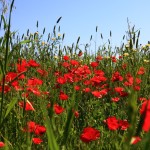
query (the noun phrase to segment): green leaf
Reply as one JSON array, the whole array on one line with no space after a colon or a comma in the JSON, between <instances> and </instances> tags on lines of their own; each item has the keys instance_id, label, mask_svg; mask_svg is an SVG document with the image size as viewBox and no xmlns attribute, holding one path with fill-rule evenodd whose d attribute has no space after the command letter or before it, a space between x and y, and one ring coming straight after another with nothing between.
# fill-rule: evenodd
<instances>
[{"instance_id":1,"label":"green leaf","mask_svg":"<svg viewBox=\"0 0 150 150\"><path fill-rule=\"evenodd\" d=\"M7 27L7 24L5 19L3 15L1 15L1 24L3 20L4 26L4 31ZM1 25L0 23L0 27L1 29Z\"/></svg>"},{"instance_id":2,"label":"green leaf","mask_svg":"<svg viewBox=\"0 0 150 150\"><path fill-rule=\"evenodd\" d=\"M6 111L4 119L6 118L13 108L17 102L18 101L15 97L14 100L13 98L11 102L10 102Z\"/></svg>"},{"instance_id":3,"label":"green leaf","mask_svg":"<svg viewBox=\"0 0 150 150\"><path fill-rule=\"evenodd\" d=\"M136 48L138 48L138 38L136 41Z\"/></svg>"},{"instance_id":4,"label":"green leaf","mask_svg":"<svg viewBox=\"0 0 150 150\"><path fill-rule=\"evenodd\" d=\"M54 133L52 125L52 117L50 121L48 113L46 109L46 105L45 102L43 103L41 103L41 108L43 116L45 119L44 123L46 127L47 130L46 131L48 139L48 146L50 150L59 150L59 145L57 143Z\"/></svg>"},{"instance_id":5,"label":"green leaf","mask_svg":"<svg viewBox=\"0 0 150 150\"><path fill-rule=\"evenodd\" d=\"M18 44L24 44L32 42L29 40L23 40L25 41L22 41Z\"/></svg>"}]
</instances>

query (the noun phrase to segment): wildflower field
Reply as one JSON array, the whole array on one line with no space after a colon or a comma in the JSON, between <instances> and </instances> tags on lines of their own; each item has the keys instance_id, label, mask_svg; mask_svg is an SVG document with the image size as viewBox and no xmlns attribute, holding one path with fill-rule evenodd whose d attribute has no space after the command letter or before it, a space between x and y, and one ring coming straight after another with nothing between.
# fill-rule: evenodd
<instances>
[{"instance_id":1,"label":"wildflower field","mask_svg":"<svg viewBox=\"0 0 150 150\"><path fill-rule=\"evenodd\" d=\"M60 33L59 23L61 16L57 21L52 33L48 34L47 39L43 42L45 28L42 33L36 32L31 34L29 30L20 37L16 35L16 31L11 31L11 16L13 1L10 8L10 12L8 20L1 14L0 29L4 33L0 38L0 149L15 150L102 150L146 150L150 149L150 44L140 45L139 42L140 31L135 31L134 27L130 27L127 33L123 38L127 39L126 43L122 43L121 47L116 47L112 49L110 41L106 44L98 47L94 52L91 52L90 44L86 44L84 48L80 49L80 36L75 43L70 46L66 46L62 45L65 35ZM38 29L38 21L37 23L37 31Z\"/></svg>"}]
</instances>

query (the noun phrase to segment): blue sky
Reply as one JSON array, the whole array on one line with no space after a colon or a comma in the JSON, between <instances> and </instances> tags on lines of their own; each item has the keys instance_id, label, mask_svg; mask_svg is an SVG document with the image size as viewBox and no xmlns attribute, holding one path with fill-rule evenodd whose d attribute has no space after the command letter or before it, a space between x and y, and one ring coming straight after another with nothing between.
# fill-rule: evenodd
<instances>
[{"instance_id":1,"label":"blue sky","mask_svg":"<svg viewBox=\"0 0 150 150\"><path fill-rule=\"evenodd\" d=\"M26 32L29 28L32 33L37 31L36 25L37 19L39 22L39 26L38 30L42 33L43 28L46 27L46 33L52 33L53 27L60 16L63 16L59 24L61 29L61 34L65 32L65 43L70 45L77 40L78 36L80 36L80 44L88 43L91 35L96 39L97 43L101 44L107 42L109 35L110 29L112 32L112 45L120 46L123 36L128 29L127 20L128 17L131 25L135 25L135 28L141 30L140 43L145 44L150 40L150 23L149 16L150 0L42 0L44 1L38 0L15 0L15 4L16 8L13 12L12 21L12 29L17 31L21 34ZM102 33L104 38L104 42L100 38L100 33ZM95 30L96 26L98 26L98 31L97 36Z\"/></svg>"}]
</instances>

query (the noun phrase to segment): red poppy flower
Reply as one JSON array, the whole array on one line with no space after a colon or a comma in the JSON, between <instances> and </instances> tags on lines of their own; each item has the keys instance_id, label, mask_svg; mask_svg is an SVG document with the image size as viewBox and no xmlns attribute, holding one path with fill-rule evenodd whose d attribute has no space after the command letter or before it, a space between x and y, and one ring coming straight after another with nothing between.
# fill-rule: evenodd
<instances>
[{"instance_id":1,"label":"red poppy flower","mask_svg":"<svg viewBox=\"0 0 150 150\"><path fill-rule=\"evenodd\" d=\"M102 89L100 92L102 96L108 95L107 94L109 90L110 89Z\"/></svg>"},{"instance_id":2,"label":"red poppy flower","mask_svg":"<svg viewBox=\"0 0 150 150\"><path fill-rule=\"evenodd\" d=\"M102 95L100 91L93 91L92 93L95 97L100 98L102 98Z\"/></svg>"},{"instance_id":3,"label":"red poppy flower","mask_svg":"<svg viewBox=\"0 0 150 150\"><path fill-rule=\"evenodd\" d=\"M80 86L74 86L74 88L77 92L78 91L80 90Z\"/></svg>"},{"instance_id":4,"label":"red poppy flower","mask_svg":"<svg viewBox=\"0 0 150 150\"><path fill-rule=\"evenodd\" d=\"M94 74L100 76L104 76L105 73L101 70L94 70Z\"/></svg>"},{"instance_id":5,"label":"red poppy flower","mask_svg":"<svg viewBox=\"0 0 150 150\"><path fill-rule=\"evenodd\" d=\"M36 123L32 121L29 121L27 124L27 131L30 132L34 132L36 127Z\"/></svg>"},{"instance_id":6,"label":"red poppy flower","mask_svg":"<svg viewBox=\"0 0 150 150\"><path fill-rule=\"evenodd\" d=\"M122 69L126 70L125 69L127 68L127 64L124 63L122 66Z\"/></svg>"},{"instance_id":7,"label":"red poppy flower","mask_svg":"<svg viewBox=\"0 0 150 150\"><path fill-rule=\"evenodd\" d=\"M10 84L13 86L16 91L20 91L24 89L23 88L19 86L19 82L15 80L16 81L14 81Z\"/></svg>"},{"instance_id":8,"label":"red poppy flower","mask_svg":"<svg viewBox=\"0 0 150 150\"><path fill-rule=\"evenodd\" d=\"M75 60L71 60L70 62L72 66L76 66L79 65L79 62Z\"/></svg>"},{"instance_id":9,"label":"red poppy flower","mask_svg":"<svg viewBox=\"0 0 150 150\"><path fill-rule=\"evenodd\" d=\"M140 97L139 100L142 101L146 101L147 99L143 97Z\"/></svg>"},{"instance_id":10,"label":"red poppy flower","mask_svg":"<svg viewBox=\"0 0 150 150\"><path fill-rule=\"evenodd\" d=\"M61 72L57 71L55 71L54 75L57 76L61 75Z\"/></svg>"},{"instance_id":11,"label":"red poppy flower","mask_svg":"<svg viewBox=\"0 0 150 150\"><path fill-rule=\"evenodd\" d=\"M46 132L46 128L45 127L40 125L36 125L35 128L34 132L36 135L40 135L41 136Z\"/></svg>"},{"instance_id":12,"label":"red poppy flower","mask_svg":"<svg viewBox=\"0 0 150 150\"><path fill-rule=\"evenodd\" d=\"M126 80L128 80L124 82L124 85L127 86L132 86L134 82L134 80L133 76L129 73L126 74Z\"/></svg>"},{"instance_id":13,"label":"red poppy flower","mask_svg":"<svg viewBox=\"0 0 150 150\"><path fill-rule=\"evenodd\" d=\"M114 90L118 93L119 93L125 90L124 89L123 87L115 87Z\"/></svg>"},{"instance_id":14,"label":"red poppy flower","mask_svg":"<svg viewBox=\"0 0 150 150\"><path fill-rule=\"evenodd\" d=\"M137 73L139 75L143 75L145 72L145 68L144 67L140 67Z\"/></svg>"},{"instance_id":15,"label":"red poppy flower","mask_svg":"<svg viewBox=\"0 0 150 150\"><path fill-rule=\"evenodd\" d=\"M116 118L115 116L111 116L109 117L105 120L104 121L107 125L110 130L117 130L119 127L119 122Z\"/></svg>"},{"instance_id":16,"label":"red poppy flower","mask_svg":"<svg viewBox=\"0 0 150 150\"><path fill-rule=\"evenodd\" d=\"M117 60L115 56L112 56L111 58L112 62L117 62Z\"/></svg>"},{"instance_id":17,"label":"red poppy flower","mask_svg":"<svg viewBox=\"0 0 150 150\"><path fill-rule=\"evenodd\" d=\"M110 101L117 102L121 99L118 97L114 97L110 99L112 100Z\"/></svg>"},{"instance_id":18,"label":"red poppy flower","mask_svg":"<svg viewBox=\"0 0 150 150\"><path fill-rule=\"evenodd\" d=\"M17 73L13 72L8 72L6 75L6 82L10 82L11 81L17 77Z\"/></svg>"},{"instance_id":19,"label":"red poppy flower","mask_svg":"<svg viewBox=\"0 0 150 150\"><path fill-rule=\"evenodd\" d=\"M71 73L65 73L64 76L65 81L67 82L67 81L71 83L73 82L73 76L75 76Z\"/></svg>"},{"instance_id":20,"label":"red poppy flower","mask_svg":"<svg viewBox=\"0 0 150 150\"><path fill-rule=\"evenodd\" d=\"M119 120L119 126L121 130L126 130L129 126L129 124L127 120Z\"/></svg>"},{"instance_id":21,"label":"red poppy flower","mask_svg":"<svg viewBox=\"0 0 150 150\"><path fill-rule=\"evenodd\" d=\"M42 85L43 83L43 81L37 78L32 78L28 80L27 86L31 86Z\"/></svg>"},{"instance_id":22,"label":"red poppy flower","mask_svg":"<svg viewBox=\"0 0 150 150\"><path fill-rule=\"evenodd\" d=\"M37 69L37 72L42 76L47 76L48 74L48 72L44 70L40 69Z\"/></svg>"},{"instance_id":23,"label":"red poppy flower","mask_svg":"<svg viewBox=\"0 0 150 150\"><path fill-rule=\"evenodd\" d=\"M91 127L88 127L84 128L84 129L81 135L80 134L80 138L83 142L88 143L92 141L97 140L100 136L100 132L98 130Z\"/></svg>"},{"instance_id":24,"label":"red poppy flower","mask_svg":"<svg viewBox=\"0 0 150 150\"><path fill-rule=\"evenodd\" d=\"M141 138L138 136L134 136L136 137L132 137L131 142L131 144L135 144L139 142L140 140L141 142Z\"/></svg>"},{"instance_id":25,"label":"red poppy flower","mask_svg":"<svg viewBox=\"0 0 150 150\"><path fill-rule=\"evenodd\" d=\"M133 87L135 91L139 91L140 90L140 86L135 86Z\"/></svg>"},{"instance_id":26,"label":"red poppy flower","mask_svg":"<svg viewBox=\"0 0 150 150\"><path fill-rule=\"evenodd\" d=\"M98 55L96 58L96 61L99 61L103 59L102 56Z\"/></svg>"},{"instance_id":27,"label":"red poppy flower","mask_svg":"<svg viewBox=\"0 0 150 150\"><path fill-rule=\"evenodd\" d=\"M66 93L60 92L59 98L61 99L59 100L67 100L68 99L68 95L64 94Z\"/></svg>"},{"instance_id":28,"label":"red poppy flower","mask_svg":"<svg viewBox=\"0 0 150 150\"><path fill-rule=\"evenodd\" d=\"M91 62L91 64L90 64L92 68L93 66L93 68L98 66L98 63L96 62Z\"/></svg>"},{"instance_id":29,"label":"red poppy flower","mask_svg":"<svg viewBox=\"0 0 150 150\"><path fill-rule=\"evenodd\" d=\"M135 82L136 80L136 84L139 84L143 81L141 79L137 78L136 78Z\"/></svg>"},{"instance_id":30,"label":"red poppy flower","mask_svg":"<svg viewBox=\"0 0 150 150\"><path fill-rule=\"evenodd\" d=\"M17 64L17 71L18 73L25 72L27 71L27 67L23 66L22 66L19 64Z\"/></svg>"},{"instance_id":31,"label":"red poppy flower","mask_svg":"<svg viewBox=\"0 0 150 150\"><path fill-rule=\"evenodd\" d=\"M146 108L147 113L148 112L150 112L150 100L145 100L142 104L142 106L140 110L140 113L143 114Z\"/></svg>"},{"instance_id":32,"label":"red poppy flower","mask_svg":"<svg viewBox=\"0 0 150 150\"><path fill-rule=\"evenodd\" d=\"M77 119L79 116L79 112L78 111L74 111L74 114Z\"/></svg>"},{"instance_id":33,"label":"red poppy flower","mask_svg":"<svg viewBox=\"0 0 150 150\"><path fill-rule=\"evenodd\" d=\"M39 67L41 65L39 64L34 60L29 60L28 64L30 65L28 66L35 67Z\"/></svg>"},{"instance_id":34,"label":"red poppy flower","mask_svg":"<svg viewBox=\"0 0 150 150\"><path fill-rule=\"evenodd\" d=\"M46 91L41 93L44 95L50 95L50 92Z\"/></svg>"},{"instance_id":35,"label":"red poppy flower","mask_svg":"<svg viewBox=\"0 0 150 150\"><path fill-rule=\"evenodd\" d=\"M11 89L8 85L5 85L4 88L4 93L8 93ZM2 92L2 86L0 86L0 92Z\"/></svg>"},{"instance_id":36,"label":"red poppy flower","mask_svg":"<svg viewBox=\"0 0 150 150\"><path fill-rule=\"evenodd\" d=\"M63 59L66 61L70 59L70 57L66 55L62 57L64 58Z\"/></svg>"},{"instance_id":37,"label":"red poppy flower","mask_svg":"<svg viewBox=\"0 0 150 150\"><path fill-rule=\"evenodd\" d=\"M109 85L108 84L105 84L101 85L101 88L109 87ZM111 90L110 88L107 88L107 92Z\"/></svg>"},{"instance_id":38,"label":"red poppy flower","mask_svg":"<svg viewBox=\"0 0 150 150\"><path fill-rule=\"evenodd\" d=\"M140 113L143 114L144 114L145 110L146 112L144 122L142 128L144 131L148 132L150 129L150 120L149 122L150 118L150 100L145 100L147 101L144 101L140 110Z\"/></svg>"},{"instance_id":39,"label":"red poppy flower","mask_svg":"<svg viewBox=\"0 0 150 150\"><path fill-rule=\"evenodd\" d=\"M58 77L57 79L57 83L61 84L65 84L66 83L66 79L63 77Z\"/></svg>"},{"instance_id":40,"label":"red poppy flower","mask_svg":"<svg viewBox=\"0 0 150 150\"><path fill-rule=\"evenodd\" d=\"M92 90L89 88L85 88L82 90L86 93L90 92Z\"/></svg>"},{"instance_id":41,"label":"red poppy flower","mask_svg":"<svg viewBox=\"0 0 150 150\"><path fill-rule=\"evenodd\" d=\"M27 91L29 91L38 96L42 95L41 94L41 93L38 88L34 87L32 87L34 88L31 87L27 88Z\"/></svg>"},{"instance_id":42,"label":"red poppy flower","mask_svg":"<svg viewBox=\"0 0 150 150\"><path fill-rule=\"evenodd\" d=\"M124 57L120 55L119 58L120 59L122 59Z\"/></svg>"},{"instance_id":43,"label":"red poppy flower","mask_svg":"<svg viewBox=\"0 0 150 150\"><path fill-rule=\"evenodd\" d=\"M42 139L38 138L32 138L33 143L36 144L40 144L44 141Z\"/></svg>"},{"instance_id":44,"label":"red poppy flower","mask_svg":"<svg viewBox=\"0 0 150 150\"><path fill-rule=\"evenodd\" d=\"M148 132L150 129L150 120L149 122L150 118L150 112L148 112L147 111L146 116L144 120L144 122L142 128L145 132Z\"/></svg>"},{"instance_id":45,"label":"red poppy flower","mask_svg":"<svg viewBox=\"0 0 150 150\"><path fill-rule=\"evenodd\" d=\"M20 73L21 74L13 72L8 72L6 75L6 82L10 82L16 78L17 80L20 79L24 79L25 77L24 73L23 75L24 72Z\"/></svg>"},{"instance_id":46,"label":"red poppy flower","mask_svg":"<svg viewBox=\"0 0 150 150\"><path fill-rule=\"evenodd\" d=\"M122 81L123 79L123 78L118 71L116 72L114 72L112 76L112 79L111 79L113 82L118 81Z\"/></svg>"},{"instance_id":47,"label":"red poppy flower","mask_svg":"<svg viewBox=\"0 0 150 150\"><path fill-rule=\"evenodd\" d=\"M27 101L26 103L25 101L25 110L28 111L35 111L35 110L31 102ZM19 101L19 106L22 108L24 108L24 102L22 100L20 103Z\"/></svg>"},{"instance_id":48,"label":"red poppy flower","mask_svg":"<svg viewBox=\"0 0 150 150\"><path fill-rule=\"evenodd\" d=\"M85 80L84 83L84 85L90 85L91 83L91 81L89 80Z\"/></svg>"},{"instance_id":49,"label":"red poppy flower","mask_svg":"<svg viewBox=\"0 0 150 150\"><path fill-rule=\"evenodd\" d=\"M27 71L27 67L29 67L29 66L28 62L24 59L21 60L20 59L17 65L17 72L21 73L22 72L26 72Z\"/></svg>"},{"instance_id":50,"label":"red poppy flower","mask_svg":"<svg viewBox=\"0 0 150 150\"><path fill-rule=\"evenodd\" d=\"M104 82L108 79L106 77L102 76L95 76L91 78L91 81L94 83L99 83Z\"/></svg>"},{"instance_id":51,"label":"red poppy flower","mask_svg":"<svg viewBox=\"0 0 150 150\"><path fill-rule=\"evenodd\" d=\"M54 104L54 110L56 114L61 114L64 110L65 109L57 104Z\"/></svg>"},{"instance_id":52,"label":"red poppy flower","mask_svg":"<svg viewBox=\"0 0 150 150\"><path fill-rule=\"evenodd\" d=\"M128 93L124 91L122 91L118 94L122 97L124 97L128 96Z\"/></svg>"},{"instance_id":53,"label":"red poppy flower","mask_svg":"<svg viewBox=\"0 0 150 150\"><path fill-rule=\"evenodd\" d=\"M62 66L66 68L70 66L71 65L67 62L63 62L62 65Z\"/></svg>"},{"instance_id":54,"label":"red poppy flower","mask_svg":"<svg viewBox=\"0 0 150 150\"><path fill-rule=\"evenodd\" d=\"M72 73L74 73L81 77L82 77L86 78L88 74L92 73L91 72L88 66L84 65L82 66L81 66L76 69L72 70Z\"/></svg>"},{"instance_id":55,"label":"red poppy flower","mask_svg":"<svg viewBox=\"0 0 150 150\"><path fill-rule=\"evenodd\" d=\"M29 97L29 93L28 92L26 93L22 93L21 97L22 96L24 98L28 98Z\"/></svg>"},{"instance_id":56,"label":"red poppy flower","mask_svg":"<svg viewBox=\"0 0 150 150\"><path fill-rule=\"evenodd\" d=\"M5 146L4 142L1 142L0 140L0 148L1 148Z\"/></svg>"}]
</instances>

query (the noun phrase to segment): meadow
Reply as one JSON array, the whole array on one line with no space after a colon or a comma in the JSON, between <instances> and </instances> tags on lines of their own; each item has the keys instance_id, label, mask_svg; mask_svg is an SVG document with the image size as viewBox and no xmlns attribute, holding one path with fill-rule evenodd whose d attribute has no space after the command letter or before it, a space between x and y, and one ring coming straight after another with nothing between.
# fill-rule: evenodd
<instances>
[{"instance_id":1,"label":"meadow","mask_svg":"<svg viewBox=\"0 0 150 150\"><path fill-rule=\"evenodd\" d=\"M80 49L80 37L70 46L65 46L62 44L66 34L61 34L59 24L61 17L57 20L52 33L47 34L47 39L43 41L43 36L45 36L45 27L42 33L38 33L38 21L36 25L37 31L31 34L29 28L26 33L19 37L15 31L11 31L11 16L14 0L11 5L9 17L6 19L4 15L1 15L0 28L4 33L0 38L0 149L15 150L99 150L145 150L150 149L150 85L150 44L142 45L139 44L140 31L134 28L129 26L127 33L123 38L127 40L119 47L112 48L110 40L105 44L98 47L94 51L89 44L86 44L84 48ZM102 33L100 38L103 39ZM110 38L112 36L110 31ZM93 37L91 36L91 42Z\"/></svg>"}]
</instances>

